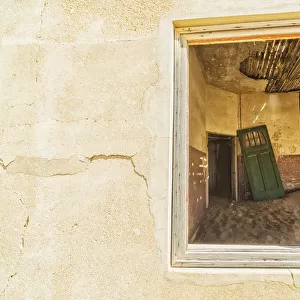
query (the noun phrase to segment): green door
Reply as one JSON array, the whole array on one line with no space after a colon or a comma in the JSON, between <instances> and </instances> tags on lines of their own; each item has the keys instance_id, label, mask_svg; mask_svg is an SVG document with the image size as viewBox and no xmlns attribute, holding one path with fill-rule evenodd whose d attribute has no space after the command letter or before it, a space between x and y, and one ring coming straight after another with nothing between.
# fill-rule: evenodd
<instances>
[{"instance_id":1,"label":"green door","mask_svg":"<svg viewBox=\"0 0 300 300\"><path fill-rule=\"evenodd\" d=\"M262 200L271 199L284 196L284 191L281 179L279 173L274 154L267 129L268 128L264 125L237 131L246 168L254 200Z\"/></svg>"}]
</instances>

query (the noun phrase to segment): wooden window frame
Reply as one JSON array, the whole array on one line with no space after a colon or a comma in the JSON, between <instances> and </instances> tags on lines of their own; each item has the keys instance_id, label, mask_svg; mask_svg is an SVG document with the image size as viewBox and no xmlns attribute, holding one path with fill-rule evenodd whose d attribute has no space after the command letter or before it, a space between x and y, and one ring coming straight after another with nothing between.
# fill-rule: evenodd
<instances>
[{"instance_id":1,"label":"wooden window frame","mask_svg":"<svg viewBox=\"0 0 300 300\"><path fill-rule=\"evenodd\" d=\"M188 99L188 46L193 45L270 40L277 39L300 38L300 12L278 14L242 16L174 21L174 84L173 107L173 142L172 197L171 230L171 267L178 268L283 268L300 268L300 247L295 246L231 245L189 244L187 238L187 228L188 166L188 140L189 136L188 127L189 114Z\"/></svg>"}]
</instances>

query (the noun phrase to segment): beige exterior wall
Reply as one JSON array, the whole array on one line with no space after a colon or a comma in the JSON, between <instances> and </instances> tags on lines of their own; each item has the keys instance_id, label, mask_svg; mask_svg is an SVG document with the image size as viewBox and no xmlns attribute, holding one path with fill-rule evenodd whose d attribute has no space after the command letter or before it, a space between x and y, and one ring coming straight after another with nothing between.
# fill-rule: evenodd
<instances>
[{"instance_id":1,"label":"beige exterior wall","mask_svg":"<svg viewBox=\"0 0 300 300\"><path fill-rule=\"evenodd\" d=\"M235 136L238 128L238 115L239 95L208 85L207 87L206 108L206 129L208 132L227 135L231 135Z\"/></svg>"},{"instance_id":2,"label":"beige exterior wall","mask_svg":"<svg viewBox=\"0 0 300 300\"><path fill-rule=\"evenodd\" d=\"M244 128L266 124L268 129L274 152L277 157L280 155L300 154L300 130L299 99L299 93L275 94L254 93L256 94L245 94L241 95L241 115L242 125Z\"/></svg>"},{"instance_id":3,"label":"beige exterior wall","mask_svg":"<svg viewBox=\"0 0 300 300\"><path fill-rule=\"evenodd\" d=\"M170 175L172 86L173 55L172 20L179 19L262 13L285 12L299 10L298 1L201 1L187 0L103 1L55 0L51 1L33 0L23 1L5 0L0 3L0 76L1 106L0 155L1 159L0 182L0 299L18 300L53 299L71 300L94 299L240 299L299 299L300 291L293 286L293 280L288 270L282 276L272 270L273 275L264 275L265 271L256 276L239 270L204 271L200 274L173 273L169 268L170 206Z\"/></svg>"}]
</instances>

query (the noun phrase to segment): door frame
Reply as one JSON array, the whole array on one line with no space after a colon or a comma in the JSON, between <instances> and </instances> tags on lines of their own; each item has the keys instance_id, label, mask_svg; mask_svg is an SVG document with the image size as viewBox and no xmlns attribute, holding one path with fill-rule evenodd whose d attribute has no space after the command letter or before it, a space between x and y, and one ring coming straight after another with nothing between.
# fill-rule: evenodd
<instances>
[{"instance_id":1,"label":"door frame","mask_svg":"<svg viewBox=\"0 0 300 300\"><path fill-rule=\"evenodd\" d=\"M209 267L218 268L300 268L300 247L269 246L192 244L188 243L187 209L186 200L188 189L188 123L189 119L188 110L188 45L213 44L236 42L296 38L300 38L300 12L293 13L241 16L174 21L174 71L173 86L174 94L172 99L173 107L172 117L173 125L172 167L171 238L171 267L178 268L205 268Z\"/></svg>"},{"instance_id":2,"label":"door frame","mask_svg":"<svg viewBox=\"0 0 300 300\"><path fill-rule=\"evenodd\" d=\"M207 172L209 175L209 156L208 147L209 139L209 135L218 135L222 136L231 137L232 150L231 151L231 191L232 197L234 201L239 201L238 196L238 177L237 156L237 136L228 134L206 131L207 151ZM209 204L209 180L210 180L209 176L207 176L208 180L206 182L206 208L208 208Z\"/></svg>"}]
</instances>

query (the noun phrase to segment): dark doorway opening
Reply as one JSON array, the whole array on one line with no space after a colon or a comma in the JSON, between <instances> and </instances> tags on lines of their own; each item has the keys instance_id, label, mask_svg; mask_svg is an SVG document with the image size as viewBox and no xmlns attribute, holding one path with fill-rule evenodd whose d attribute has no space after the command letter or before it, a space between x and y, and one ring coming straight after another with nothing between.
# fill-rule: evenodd
<instances>
[{"instance_id":1,"label":"dark doorway opening","mask_svg":"<svg viewBox=\"0 0 300 300\"><path fill-rule=\"evenodd\" d=\"M233 143L233 137L224 135L208 134L208 160L209 182L209 195L228 199L232 197L233 193L232 186L233 178L232 180L232 175Z\"/></svg>"}]
</instances>

